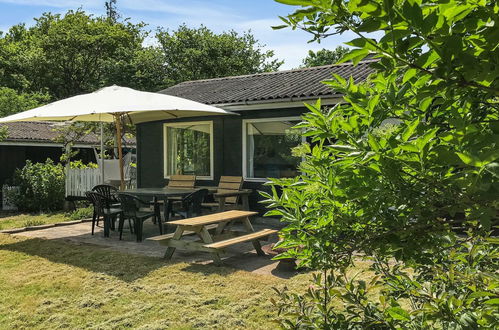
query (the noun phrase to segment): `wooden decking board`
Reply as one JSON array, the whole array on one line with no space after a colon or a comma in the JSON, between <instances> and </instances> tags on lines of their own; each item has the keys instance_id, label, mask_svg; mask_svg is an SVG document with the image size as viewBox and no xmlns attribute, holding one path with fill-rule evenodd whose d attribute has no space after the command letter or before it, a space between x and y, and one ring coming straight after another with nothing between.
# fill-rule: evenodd
<instances>
[{"instance_id":1,"label":"wooden decking board","mask_svg":"<svg viewBox=\"0 0 499 330\"><path fill-rule=\"evenodd\" d=\"M197 226L204 225L226 221L257 215L257 212L247 211L233 210L229 211L218 213L201 216L192 218L179 220L168 222L169 224L187 226Z\"/></svg>"},{"instance_id":2,"label":"wooden decking board","mask_svg":"<svg viewBox=\"0 0 499 330\"><path fill-rule=\"evenodd\" d=\"M205 244L204 247L217 249L226 247L231 245L249 241L253 240L273 234L278 232L278 230L270 229L264 229L257 232L252 233L221 241L215 242L216 243Z\"/></svg>"}]
</instances>

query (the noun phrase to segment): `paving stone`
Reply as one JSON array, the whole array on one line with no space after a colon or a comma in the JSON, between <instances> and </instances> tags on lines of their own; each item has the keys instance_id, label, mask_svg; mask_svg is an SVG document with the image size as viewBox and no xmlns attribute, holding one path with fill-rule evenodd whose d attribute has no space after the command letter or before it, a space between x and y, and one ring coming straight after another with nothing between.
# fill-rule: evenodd
<instances>
[{"instance_id":1,"label":"paving stone","mask_svg":"<svg viewBox=\"0 0 499 330\"><path fill-rule=\"evenodd\" d=\"M91 236L91 222L79 222L70 224L54 226L45 229L15 232L15 235L27 237L49 239L57 239L76 244L86 244L99 246L123 253L153 257L162 258L167 248L154 242L146 240L146 238L159 235L159 231L158 226L149 221L144 222L144 233L143 242L138 243L135 239L135 235L132 235L128 227L128 222L125 222L125 227L123 233L123 239L119 241L119 231L111 231L109 239L103 236L102 220L100 226L95 228L95 234ZM223 260L224 265L238 269L261 274L265 274L283 277L290 277L294 273L283 273L276 270L277 262L271 260L271 256L258 256L250 241L227 248L226 256ZM173 256L171 262L201 263L202 264L211 263L211 254L201 252L183 251L177 249ZM258 219L258 221L254 221L255 230L271 227L275 228L273 223L265 223L265 220ZM274 235L267 241L262 241L262 245L277 241L277 237ZM167 232L171 232L173 228L167 225ZM197 236L191 235L188 239L197 239ZM236 224L234 229L238 229Z\"/></svg>"}]
</instances>

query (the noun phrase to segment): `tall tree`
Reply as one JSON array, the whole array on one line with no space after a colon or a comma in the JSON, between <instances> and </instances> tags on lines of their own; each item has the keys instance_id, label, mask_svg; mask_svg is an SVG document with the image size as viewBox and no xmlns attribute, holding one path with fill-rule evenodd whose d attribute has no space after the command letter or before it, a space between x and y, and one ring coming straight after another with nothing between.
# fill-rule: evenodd
<instances>
[{"instance_id":1,"label":"tall tree","mask_svg":"<svg viewBox=\"0 0 499 330\"><path fill-rule=\"evenodd\" d=\"M0 87L0 117L3 117L33 108L47 103L50 97L48 94L36 93L20 93L13 89L5 87Z\"/></svg>"},{"instance_id":2,"label":"tall tree","mask_svg":"<svg viewBox=\"0 0 499 330\"><path fill-rule=\"evenodd\" d=\"M263 50L263 46L248 32L241 35L234 31L230 31L217 34L203 26L199 28L191 28L183 25L174 31L160 30L156 36L164 53L167 75L170 84L175 84L183 81L221 77L233 75L240 75L277 70L283 62L273 58L273 51Z\"/></svg>"},{"instance_id":3,"label":"tall tree","mask_svg":"<svg viewBox=\"0 0 499 330\"><path fill-rule=\"evenodd\" d=\"M306 58L303 59L303 63L302 67L310 67L326 65L336 64L344 55L350 51L350 49L346 47L339 46L332 50L324 48L316 52L310 50Z\"/></svg>"},{"instance_id":4,"label":"tall tree","mask_svg":"<svg viewBox=\"0 0 499 330\"><path fill-rule=\"evenodd\" d=\"M114 22L104 17L94 17L80 10L68 12L64 15L46 13L36 20L36 24L32 27L28 28L21 24L13 27L0 39L0 59L4 75L0 79L0 84L17 90L34 92L47 91L55 100L81 93L93 91L100 87L112 84L119 84L140 89L155 90L164 86L164 74L161 63L161 54L154 48L141 46L147 33L144 29L144 24L132 24L126 20L122 22Z\"/></svg>"},{"instance_id":5,"label":"tall tree","mask_svg":"<svg viewBox=\"0 0 499 330\"><path fill-rule=\"evenodd\" d=\"M105 1L106 13L107 18L114 22L117 22L120 16L117 10L117 5L116 7L117 0L115 0Z\"/></svg>"}]
</instances>

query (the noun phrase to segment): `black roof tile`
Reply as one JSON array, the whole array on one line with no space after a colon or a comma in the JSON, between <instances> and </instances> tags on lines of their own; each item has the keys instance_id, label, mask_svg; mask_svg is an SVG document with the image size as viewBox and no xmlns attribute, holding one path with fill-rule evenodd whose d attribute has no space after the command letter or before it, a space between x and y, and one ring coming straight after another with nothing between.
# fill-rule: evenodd
<instances>
[{"instance_id":1,"label":"black roof tile","mask_svg":"<svg viewBox=\"0 0 499 330\"><path fill-rule=\"evenodd\" d=\"M355 82L364 80L375 70L369 66L374 60L366 60L355 66L351 63L315 67L266 73L191 81L186 81L158 92L165 94L181 97L208 104L224 104L252 102L264 102L268 100L287 100L295 98L326 97L340 96L335 91L320 82L331 78L334 73L346 78L352 76Z\"/></svg>"}]
</instances>

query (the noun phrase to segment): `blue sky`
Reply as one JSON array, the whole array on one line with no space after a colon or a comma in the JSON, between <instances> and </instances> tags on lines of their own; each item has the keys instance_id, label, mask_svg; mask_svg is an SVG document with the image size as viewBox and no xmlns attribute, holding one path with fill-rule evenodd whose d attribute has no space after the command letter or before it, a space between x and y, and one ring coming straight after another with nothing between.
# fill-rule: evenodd
<instances>
[{"instance_id":1,"label":"blue sky","mask_svg":"<svg viewBox=\"0 0 499 330\"><path fill-rule=\"evenodd\" d=\"M279 16L283 16L293 11L293 7L288 6L277 3L272 0L131 0L117 0L117 7L123 17L130 17L133 22L143 21L149 24L148 28L153 30L159 26L172 29L185 22L189 27L197 27L202 24L217 32L233 29L239 32L251 30L257 39L269 49L274 49L276 57L285 61L281 69L297 68L310 49L333 48L353 38L348 34L328 38L320 44L315 43L307 44L311 36L302 31L293 31L289 29L274 31L271 26L280 24ZM33 18L38 17L44 12L63 13L70 9L83 8L86 12L102 16L105 12L104 4L106 0L0 0L0 30L6 31L12 25L23 22L29 25L33 24Z\"/></svg>"}]
</instances>

